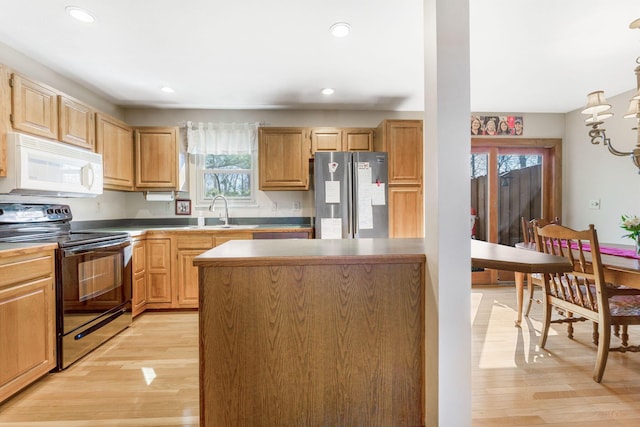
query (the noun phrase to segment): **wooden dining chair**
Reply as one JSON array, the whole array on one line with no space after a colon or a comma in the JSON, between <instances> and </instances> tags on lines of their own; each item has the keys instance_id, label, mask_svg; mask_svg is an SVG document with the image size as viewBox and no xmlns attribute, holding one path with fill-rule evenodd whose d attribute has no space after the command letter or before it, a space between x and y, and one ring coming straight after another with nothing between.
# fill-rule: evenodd
<instances>
[{"instance_id":1,"label":"wooden dining chair","mask_svg":"<svg viewBox=\"0 0 640 427\"><path fill-rule=\"evenodd\" d=\"M596 361L592 378L597 382L601 382L605 369L609 351L639 351L640 347L627 345L611 348L611 334L612 326L640 325L640 295L619 293L616 288L608 287L605 282L597 234L593 224L586 230L578 231L559 225L553 224L542 227L537 227L536 232L537 245L543 252L568 258L573 266L573 271L566 273L544 274L543 317L543 324L539 342L541 348L545 347L551 323L567 323L569 338L573 333L573 323L588 320L593 321L593 340L597 347ZM559 313L559 319L551 320L553 308Z\"/></svg>"},{"instance_id":2,"label":"wooden dining chair","mask_svg":"<svg viewBox=\"0 0 640 427\"><path fill-rule=\"evenodd\" d=\"M549 224L560 224L560 220L557 216L552 220L547 220L543 218L536 218L528 220L521 216L521 221L525 243L536 244L536 227L542 227ZM535 287L543 288L542 274L537 273L533 273L527 275L527 287L528 299L526 308L524 312L525 317L529 315L533 302L541 303L541 299L534 299L534 291Z\"/></svg>"}]
</instances>

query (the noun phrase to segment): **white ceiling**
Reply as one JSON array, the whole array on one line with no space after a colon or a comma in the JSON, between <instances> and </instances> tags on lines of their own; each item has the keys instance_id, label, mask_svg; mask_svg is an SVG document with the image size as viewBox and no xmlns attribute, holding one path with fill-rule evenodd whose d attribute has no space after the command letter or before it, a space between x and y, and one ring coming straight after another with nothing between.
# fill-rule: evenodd
<instances>
[{"instance_id":1,"label":"white ceiling","mask_svg":"<svg viewBox=\"0 0 640 427\"><path fill-rule=\"evenodd\" d=\"M4 0L0 0L0 41L120 105L168 108L220 108L229 109L312 108L423 111L423 71L422 0ZM640 16L639 0L470 0L471 110L478 112L567 112L583 106L589 91L603 89L610 96L635 88L634 68L636 56L640 55L640 30L629 30L629 23ZM68 5L83 6L98 18L91 26L70 19L63 9ZM328 34L329 25L340 20L351 23L352 35L339 40ZM319 94L322 87L334 87L336 92L331 98ZM168 95L158 89L168 84L176 91Z\"/></svg>"}]
</instances>

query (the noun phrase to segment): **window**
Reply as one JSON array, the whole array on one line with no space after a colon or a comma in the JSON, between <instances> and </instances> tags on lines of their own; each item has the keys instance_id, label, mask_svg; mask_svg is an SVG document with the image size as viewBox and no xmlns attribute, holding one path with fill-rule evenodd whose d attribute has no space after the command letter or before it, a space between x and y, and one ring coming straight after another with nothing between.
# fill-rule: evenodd
<instances>
[{"instance_id":1,"label":"window","mask_svg":"<svg viewBox=\"0 0 640 427\"><path fill-rule=\"evenodd\" d=\"M205 203L218 195L224 195L230 202L235 201L241 203L249 203L253 201L254 189L254 154L206 154L204 155L198 155L197 167L198 171L197 188L199 201Z\"/></svg>"},{"instance_id":2,"label":"window","mask_svg":"<svg viewBox=\"0 0 640 427\"><path fill-rule=\"evenodd\" d=\"M255 173L257 162L257 123L199 123L195 125L188 121L187 130L188 151L192 157L192 163L197 171L195 175L196 184L197 204L208 204L216 195L224 195L233 205L249 205L255 203L256 185Z\"/></svg>"}]
</instances>

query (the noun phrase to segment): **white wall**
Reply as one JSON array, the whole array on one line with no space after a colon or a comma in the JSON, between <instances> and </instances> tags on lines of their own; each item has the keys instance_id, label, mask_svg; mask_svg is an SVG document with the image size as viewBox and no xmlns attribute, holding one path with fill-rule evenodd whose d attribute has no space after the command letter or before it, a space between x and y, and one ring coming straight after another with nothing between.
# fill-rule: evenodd
<instances>
[{"instance_id":1,"label":"white wall","mask_svg":"<svg viewBox=\"0 0 640 427\"><path fill-rule=\"evenodd\" d=\"M0 43L0 62L15 71L29 78L50 86L61 92L62 92L90 105L98 110L120 119L123 119L123 112L104 94L98 94L96 90L92 90L85 87L78 83L68 79L55 72L49 68L35 61L2 43Z\"/></svg>"},{"instance_id":2,"label":"white wall","mask_svg":"<svg viewBox=\"0 0 640 427\"><path fill-rule=\"evenodd\" d=\"M566 131L563 154L564 177L563 222L570 227L584 229L591 223L595 225L600 243L619 243L632 244L628 238L622 238L624 231L619 227L621 214L640 215L640 177L636 168L629 157L620 157L612 155L602 144L592 146L588 133L589 128L584 123L585 116L578 110L565 114L566 124ZM633 120L623 118L628 106L629 101L636 91L631 91L608 99L614 112L614 116L606 121L604 127L615 148L620 151L631 151L637 140L637 133L630 128L637 126ZM600 200L600 209L589 209L589 200Z\"/></svg>"}]
</instances>

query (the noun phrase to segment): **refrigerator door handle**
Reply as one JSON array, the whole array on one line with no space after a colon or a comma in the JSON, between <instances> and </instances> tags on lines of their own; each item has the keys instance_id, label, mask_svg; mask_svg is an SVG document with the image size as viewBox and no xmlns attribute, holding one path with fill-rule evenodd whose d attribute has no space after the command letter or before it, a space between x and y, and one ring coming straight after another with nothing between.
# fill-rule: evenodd
<instances>
[{"instance_id":1,"label":"refrigerator door handle","mask_svg":"<svg viewBox=\"0 0 640 427\"><path fill-rule=\"evenodd\" d=\"M358 185L356 169L356 160L354 155L349 163L349 178L352 185L348 186L349 196L348 194L349 200L349 228L350 226L349 234L351 238L358 238L359 229L358 216L357 194L359 190Z\"/></svg>"}]
</instances>

